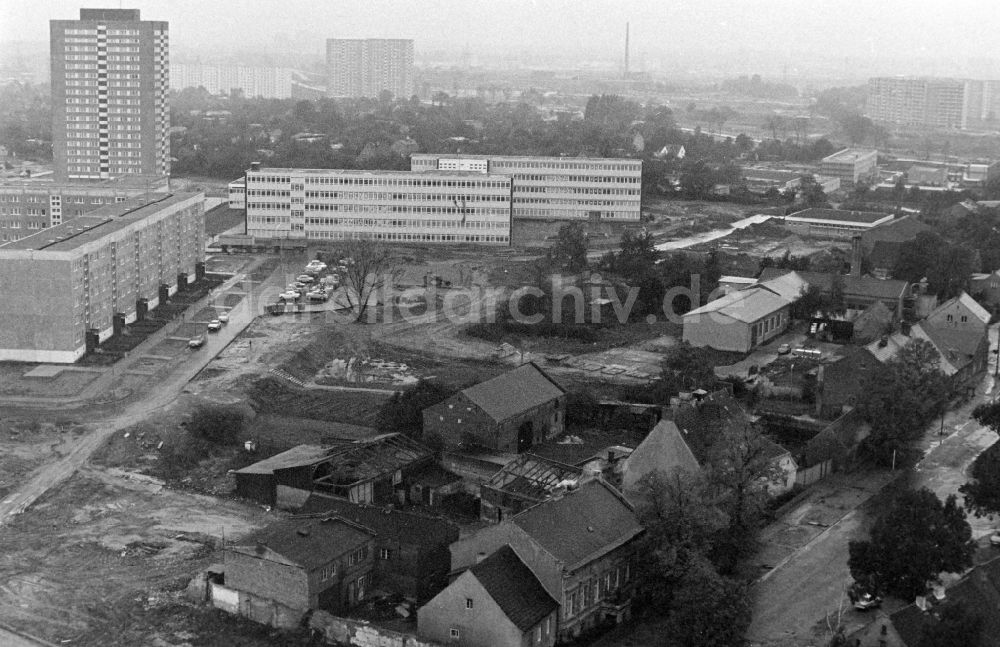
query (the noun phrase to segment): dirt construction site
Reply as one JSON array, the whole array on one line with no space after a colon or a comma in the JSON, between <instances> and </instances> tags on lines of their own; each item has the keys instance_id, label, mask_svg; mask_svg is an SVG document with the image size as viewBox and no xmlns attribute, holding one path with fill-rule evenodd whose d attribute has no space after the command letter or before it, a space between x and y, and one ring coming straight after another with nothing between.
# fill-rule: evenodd
<instances>
[{"instance_id":1,"label":"dirt construction site","mask_svg":"<svg viewBox=\"0 0 1000 647\"><path fill-rule=\"evenodd\" d=\"M440 259L421 251L405 258L399 288L442 284L440 290L405 319L394 303L379 304L372 322L345 323L326 312L264 315L257 295L274 292L298 273L310 257L222 256L209 259L209 268L230 278L146 348L140 346L125 366L85 376L96 387L78 388L71 370L63 382L81 401L72 403L34 386L13 387L37 366L0 364L0 369L0 537L0 645L5 631L36 638L37 644L114 646L255 645L297 644L294 633L281 635L190 602L184 592L190 579L212 563L223 562L222 545L278 518L280 513L234 498L231 471L298 444L363 439L379 432L379 409L393 394L426 377L461 387L491 378L526 360L541 362L569 389L582 384L596 390L646 381L656 373L663 350L675 343L677 331L672 323L646 323L608 328L596 342L530 338L489 342L467 333L475 313L484 311L483 288L515 288L531 258L484 257L480 251L459 251ZM243 443L194 451L186 425L198 408L208 403L233 405L246 412ZM209 334L208 349L188 350L185 339L204 331L205 322L218 312L229 312L230 321L222 332ZM440 308L449 303L467 317L440 317ZM82 401L99 385L102 392Z\"/></svg>"}]
</instances>

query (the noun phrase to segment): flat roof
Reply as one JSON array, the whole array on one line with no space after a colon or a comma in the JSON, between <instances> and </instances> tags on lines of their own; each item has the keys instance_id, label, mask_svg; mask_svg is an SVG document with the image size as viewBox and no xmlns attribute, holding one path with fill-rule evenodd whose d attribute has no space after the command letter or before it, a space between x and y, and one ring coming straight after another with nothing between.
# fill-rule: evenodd
<instances>
[{"instance_id":1,"label":"flat roof","mask_svg":"<svg viewBox=\"0 0 1000 647\"><path fill-rule=\"evenodd\" d=\"M822 162L849 162L856 161L860 158L869 156L873 154L877 154L877 150L871 149L846 148L823 158Z\"/></svg>"},{"instance_id":2,"label":"flat roof","mask_svg":"<svg viewBox=\"0 0 1000 647\"><path fill-rule=\"evenodd\" d=\"M250 169L247 173L297 174L316 175L374 176L388 176L417 177L425 175L432 175L436 177L443 177L480 178L484 177L484 173L473 171L439 170L414 171L406 170L370 170L348 169L318 169L265 167L255 171ZM510 175L494 173L485 174L485 176L494 178L509 179Z\"/></svg>"},{"instance_id":3,"label":"flat roof","mask_svg":"<svg viewBox=\"0 0 1000 647\"><path fill-rule=\"evenodd\" d=\"M31 235L0 246L0 251L19 250L69 251L110 234L153 215L166 208L202 194L198 193L165 194L159 199L148 201L141 198L133 198L119 203L107 205L58 225L44 229Z\"/></svg>"},{"instance_id":4,"label":"flat roof","mask_svg":"<svg viewBox=\"0 0 1000 647\"><path fill-rule=\"evenodd\" d=\"M790 214L784 219L799 222L821 222L863 224L873 225L894 219L894 215L884 213L815 208L808 208L801 211Z\"/></svg>"},{"instance_id":5,"label":"flat roof","mask_svg":"<svg viewBox=\"0 0 1000 647\"><path fill-rule=\"evenodd\" d=\"M617 158L550 156L529 156L507 155L469 154L462 154L448 153L444 154L424 153L413 153L410 158L460 159L504 160L531 161L583 161L606 162L633 162L641 165L642 160L633 158Z\"/></svg>"}]
</instances>

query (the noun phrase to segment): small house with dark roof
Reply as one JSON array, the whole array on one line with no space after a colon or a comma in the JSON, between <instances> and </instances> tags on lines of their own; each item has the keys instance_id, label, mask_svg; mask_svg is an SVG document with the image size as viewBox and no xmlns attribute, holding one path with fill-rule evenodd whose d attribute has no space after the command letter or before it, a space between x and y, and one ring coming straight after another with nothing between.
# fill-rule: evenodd
<instances>
[{"instance_id":1,"label":"small house with dark roof","mask_svg":"<svg viewBox=\"0 0 1000 647\"><path fill-rule=\"evenodd\" d=\"M257 603L274 603L292 610L323 609L335 614L343 612L364 600L370 590L374 561L375 532L368 527L331 515L319 518L291 519L276 522L236 542L225 549L225 585Z\"/></svg>"},{"instance_id":2,"label":"small house with dark roof","mask_svg":"<svg viewBox=\"0 0 1000 647\"><path fill-rule=\"evenodd\" d=\"M534 363L530 362L500 376L465 389L454 396L423 411L423 430L425 435L440 438L446 447L478 446L495 451L514 453L526 452L531 446L561 433L565 423L566 391Z\"/></svg>"},{"instance_id":3,"label":"small house with dark roof","mask_svg":"<svg viewBox=\"0 0 1000 647\"><path fill-rule=\"evenodd\" d=\"M418 611L418 633L421 639L443 644L457 644L469 647L551 647L556 641L559 604L546 590L532 571L509 545L505 545L464 572Z\"/></svg>"},{"instance_id":4,"label":"small house with dark roof","mask_svg":"<svg viewBox=\"0 0 1000 647\"><path fill-rule=\"evenodd\" d=\"M352 503L339 498L313 492L297 514L301 516L322 517L332 515L375 531L374 556L375 587L409 597L419 604L431 598L447 585L450 568L450 556L449 545L459 538L459 528L447 520L400 509Z\"/></svg>"},{"instance_id":5,"label":"small house with dark roof","mask_svg":"<svg viewBox=\"0 0 1000 647\"><path fill-rule=\"evenodd\" d=\"M549 499L499 523L482 529L451 545L453 577L509 544L531 570L548 593L560 606L557 633L558 641L569 640L583 632L607 621L621 622L630 615L632 592L631 579L636 539L644 530L631 503L615 488L598 478Z\"/></svg>"}]
</instances>

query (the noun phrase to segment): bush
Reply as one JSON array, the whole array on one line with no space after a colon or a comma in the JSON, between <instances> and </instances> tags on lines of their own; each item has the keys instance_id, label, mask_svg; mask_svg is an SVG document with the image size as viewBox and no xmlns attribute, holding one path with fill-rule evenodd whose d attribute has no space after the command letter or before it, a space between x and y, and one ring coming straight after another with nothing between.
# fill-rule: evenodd
<instances>
[{"instance_id":1,"label":"bush","mask_svg":"<svg viewBox=\"0 0 1000 647\"><path fill-rule=\"evenodd\" d=\"M225 445L239 443L243 433L247 417L246 413L239 407L228 405L206 405L198 408L192 415L187 427L192 436L216 444Z\"/></svg>"}]
</instances>

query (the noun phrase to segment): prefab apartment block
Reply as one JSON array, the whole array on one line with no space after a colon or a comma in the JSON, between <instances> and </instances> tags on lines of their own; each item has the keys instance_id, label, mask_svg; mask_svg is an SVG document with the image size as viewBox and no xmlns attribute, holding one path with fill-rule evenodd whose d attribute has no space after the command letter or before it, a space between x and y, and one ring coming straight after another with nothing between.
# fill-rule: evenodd
<instances>
[{"instance_id":1,"label":"prefab apartment block","mask_svg":"<svg viewBox=\"0 0 1000 647\"><path fill-rule=\"evenodd\" d=\"M162 296L172 293L196 274L196 266L204 261L204 194L198 193L165 195L154 201L137 198L104 207L0 247L0 360L61 363L72 363L84 355L88 348L112 335L115 325L134 321L139 314L157 306Z\"/></svg>"}]
</instances>

